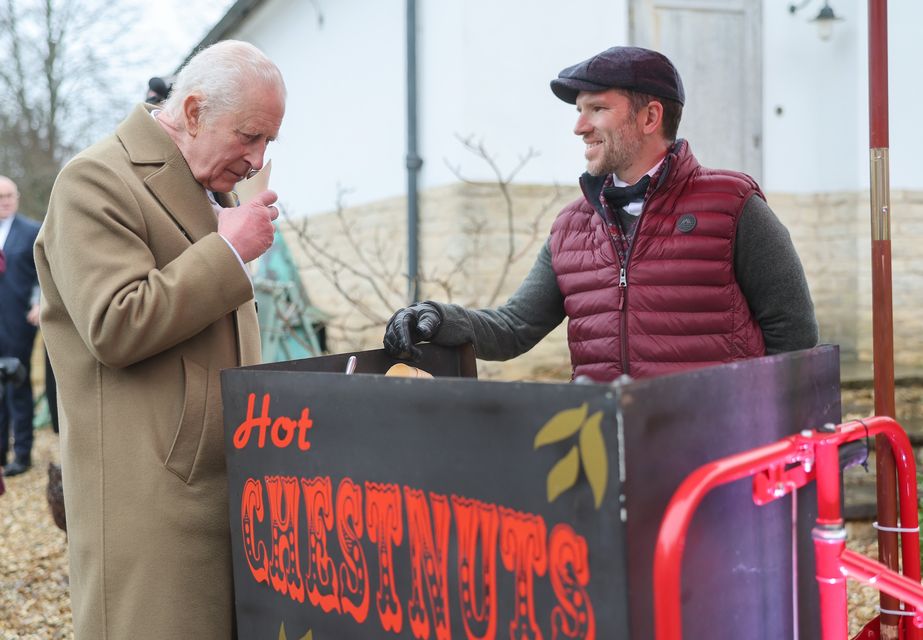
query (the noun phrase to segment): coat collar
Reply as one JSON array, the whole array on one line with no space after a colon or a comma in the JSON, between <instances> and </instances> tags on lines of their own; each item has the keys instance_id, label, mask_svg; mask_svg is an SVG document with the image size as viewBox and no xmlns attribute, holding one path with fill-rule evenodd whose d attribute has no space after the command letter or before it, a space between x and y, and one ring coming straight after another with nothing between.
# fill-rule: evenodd
<instances>
[{"instance_id":1,"label":"coat collar","mask_svg":"<svg viewBox=\"0 0 923 640\"><path fill-rule=\"evenodd\" d=\"M149 165L150 172L143 175L143 181L151 192L190 239L194 242L217 230L217 218L201 184L196 181L185 159L173 141L151 115L154 106L139 104L118 127L116 134L127 152L131 162L139 167Z\"/></svg>"}]
</instances>

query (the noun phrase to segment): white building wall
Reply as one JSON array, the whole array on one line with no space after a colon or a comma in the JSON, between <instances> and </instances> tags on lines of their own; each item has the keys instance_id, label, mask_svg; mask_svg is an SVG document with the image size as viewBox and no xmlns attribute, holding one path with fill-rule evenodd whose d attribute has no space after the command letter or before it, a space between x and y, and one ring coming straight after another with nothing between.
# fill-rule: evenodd
<instances>
[{"instance_id":1,"label":"white building wall","mask_svg":"<svg viewBox=\"0 0 923 640\"><path fill-rule=\"evenodd\" d=\"M856 137L859 115L860 86L855 80L859 73L857 52L857 23L854 15L836 25L831 40L823 43L818 37L816 27L807 21L818 9L811 5L795 15L790 14L784 3L768 2L764 4L764 175L763 186L766 191L808 193L860 188L856 157Z\"/></svg>"},{"instance_id":2,"label":"white building wall","mask_svg":"<svg viewBox=\"0 0 923 640\"><path fill-rule=\"evenodd\" d=\"M530 147L538 153L516 178L519 182L573 184L582 168L582 145L572 133L576 110L551 95L549 83L559 70L614 44L627 43L627 1L574 0L565 4L556 0L535 0L527 4L512 0L419 0L418 5L418 34L419 146L424 163L419 187L424 190L456 181L448 162L470 180L493 180L489 167L466 151L455 136L472 136L492 153L503 170L511 170ZM406 190L405 1L399 0L308 2L301 0L271 0L263 4L232 37L252 41L280 65L290 93L279 143L269 151L273 161L272 185L292 212L308 214L332 210L342 189L350 206L400 195Z\"/></svg>"},{"instance_id":3,"label":"white building wall","mask_svg":"<svg viewBox=\"0 0 923 640\"><path fill-rule=\"evenodd\" d=\"M457 181L447 163L458 167L466 179L492 181L493 176L486 164L464 150L456 137L470 137L486 146L502 169L510 171L530 148L540 154L528 162L516 179L519 183L574 183L582 170L583 146L572 131L576 117L575 108L553 97L548 84L560 70L616 43L627 43L627 9L624 0L603 3L592 0L577 0L565 3L554 0L539 0L525 4L511 0L429 0L421 2L420 31L421 152L425 162L421 178L424 189ZM444 67L453 70L454 76L443 73Z\"/></svg>"},{"instance_id":4,"label":"white building wall","mask_svg":"<svg viewBox=\"0 0 923 640\"><path fill-rule=\"evenodd\" d=\"M470 180L493 180L489 166L463 149L459 135L483 144L503 171L510 171L530 148L538 154L518 173L517 182L572 185L582 168L582 146L572 132L575 110L554 98L547 85L560 69L612 45L628 42L627 1L535 0L525 5L513 0L419 0L418 5L419 146L422 159L421 190L448 184L456 180L453 167ZM292 211L306 214L332 210L341 194L350 206L403 194L406 188L405 1L397 0L317 2L269 0L233 36L253 41L279 63L289 87L288 109L280 141L270 153L275 159L272 183ZM819 1L792 16L785 3L763 2L764 54L764 189L768 192L808 193L868 189L867 8L862 0L837 0L833 6L845 19L836 25L832 40L822 43L809 19L818 9ZM923 23L923 2L890 2L891 185L896 189L923 189L923 174L914 154L923 144L918 105L923 104L923 84L918 81L922 56L918 26Z\"/></svg>"},{"instance_id":5,"label":"white building wall","mask_svg":"<svg viewBox=\"0 0 923 640\"><path fill-rule=\"evenodd\" d=\"M923 163L920 159L920 151L923 147L923 121L920 114L923 110L923 9L923 3L906 0L892 0L889 4L890 55L889 62L890 107L891 183L894 189L923 190ZM867 120L867 96L863 102L862 116ZM864 78L867 72L867 60L864 58L861 73ZM864 145L868 146L868 135L864 130L862 138ZM867 166L864 172L866 185L868 181ZM867 36L863 36L863 46L867 40ZM858 3L863 10L865 3ZM868 28L863 24L866 33Z\"/></svg>"},{"instance_id":6,"label":"white building wall","mask_svg":"<svg viewBox=\"0 0 923 640\"><path fill-rule=\"evenodd\" d=\"M302 0L271 0L264 3L233 37L253 42L280 66L288 89L286 114L278 142L270 146L269 156L274 160L271 187L279 192L282 203L295 214L332 210L341 196L352 202L371 201L403 193L405 186L404 150L406 137L404 51L404 0L309 2Z\"/></svg>"},{"instance_id":7,"label":"white building wall","mask_svg":"<svg viewBox=\"0 0 923 640\"><path fill-rule=\"evenodd\" d=\"M867 3L859 0L837 0L831 4L844 20L836 24L831 41L823 42L816 36L816 28L808 19L817 13L820 3L814 2L795 15L789 14L786 3L764 2L764 113L765 169L764 188L768 191L807 193L847 190L865 190L869 188L868 136L868 26ZM893 189L923 189L923 173L913 151L923 145L923 129L916 114L923 98L923 85L918 81L923 54L919 24L923 21L923 2L889 2L889 64L891 183Z\"/></svg>"}]
</instances>

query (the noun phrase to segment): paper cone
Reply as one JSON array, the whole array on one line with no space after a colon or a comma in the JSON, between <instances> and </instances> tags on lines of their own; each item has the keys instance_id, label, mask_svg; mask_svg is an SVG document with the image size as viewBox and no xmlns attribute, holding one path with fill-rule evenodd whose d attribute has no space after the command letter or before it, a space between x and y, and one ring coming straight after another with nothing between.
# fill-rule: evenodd
<instances>
[{"instance_id":1,"label":"paper cone","mask_svg":"<svg viewBox=\"0 0 923 640\"><path fill-rule=\"evenodd\" d=\"M272 161L271 159L263 165L260 171L248 178L237 183L234 190L238 197L241 205L247 203L260 193L268 189Z\"/></svg>"}]
</instances>

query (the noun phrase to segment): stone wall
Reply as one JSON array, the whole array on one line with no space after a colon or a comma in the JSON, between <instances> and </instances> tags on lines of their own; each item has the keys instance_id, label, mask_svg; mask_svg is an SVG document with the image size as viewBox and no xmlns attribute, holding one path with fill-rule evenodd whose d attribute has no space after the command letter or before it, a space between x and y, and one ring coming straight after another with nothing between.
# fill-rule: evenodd
<instances>
[{"instance_id":1,"label":"stone wall","mask_svg":"<svg viewBox=\"0 0 923 640\"><path fill-rule=\"evenodd\" d=\"M869 271L870 249L868 213L862 211L859 193L845 193L798 195L771 193L766 195L770 206L789 230L804 267L818 320L821 342L840 344L841 358L845 360L855 360L859 353L862 324L859 317L870 308L870 286L865 286Z\"/></svg>"},{"instance_id":2,"label":"stone wall","mask_svg":"<svg viewBox=\"0 0 923 640\"><path fill-rule=\"evenodd\" d=\"M578 188L515 184L504 187L493 183L458 183L420 193L420 297L472 306L495 306L506 299L527 273L558 209L580 194ZM357 207L343 206L338 211L285 224L284 232L298 264L312 303L330 315L329 346L332 351L378 348L387 318L406 302L406 199L395 198ZM816 309L822 341L839 344L843 360L871 361L871 280L868 193L846 192L805 195L768 193L770 205L790 231L805 268ZM923 261L915 260L916 247L923 234L923 193L894 192L892 202L895 359L900 366L923 365L923 317L916 301L923 296ZM564 323L528 354L507 363L479 363L480 376L487 378L512 379L565 379L570 375ZM512 248L509 242L510 211L513 229Z\"/></svg>"},{"instance_id":3,"label":"stone wall","mask_svg":"<svg viewBox=\"0 0 923 640\"><path fill-rule=\"evenodd\" d=\"M843 360L872 361L872 300L870 199L868 192L843 192L828 194L806 195L769 194L770 204L789 229L804 264L816 309L822 341L840 344ZM895 191L891 193L891 210L894 355L896 366L917 367L923 365L923 315L920 310L923 297L923 264L918 255L923 235L923 192Z\"/></svg>"},{"instance_id":4,"label":"stone wall","mask_svg":"<svg viewBox=\"0 0 923 640\"><path fill-rule=\"evenodd\" d=\"M920 254L920 248L923 244L923 191L894 191L891 196L892 269L895 357L895 364L915 367L923 365L923 261ZM864 269L864 307L869 312L861 314L859 354L861 360L872 360L871 291L871 271L870 240L863 243ZM870 233L869 195L862 194L863 230L866 234Z\"/></svg>"}]
</instances>

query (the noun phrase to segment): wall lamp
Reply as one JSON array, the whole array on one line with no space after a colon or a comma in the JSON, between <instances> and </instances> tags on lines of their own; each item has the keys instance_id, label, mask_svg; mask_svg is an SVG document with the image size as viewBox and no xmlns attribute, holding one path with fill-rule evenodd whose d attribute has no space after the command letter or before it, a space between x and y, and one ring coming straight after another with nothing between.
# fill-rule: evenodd
<instances>
[{"instance_id":1,"label":"wall lamp","mask_svg":"<svg viewBox=\"0 0 923 640\"><path fill-rule=\"evenodd\" d=\"M817 26L819 36L821 40L826 41L830 40L832 36L834 23L844 20L835 14L834 10L829 4L828 0L824 0L823 5L817 15L809 21ZM799 4L790 4L788 8L790 13L794 14L802 9L809 4L813 0L805 0Z\"/></svg>"}]
</instances>

